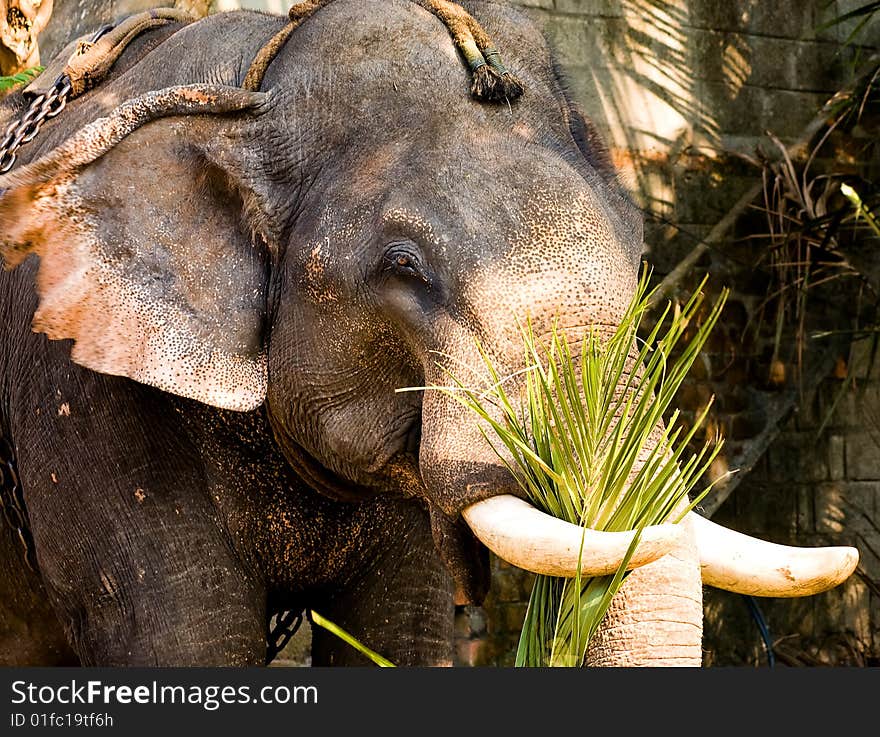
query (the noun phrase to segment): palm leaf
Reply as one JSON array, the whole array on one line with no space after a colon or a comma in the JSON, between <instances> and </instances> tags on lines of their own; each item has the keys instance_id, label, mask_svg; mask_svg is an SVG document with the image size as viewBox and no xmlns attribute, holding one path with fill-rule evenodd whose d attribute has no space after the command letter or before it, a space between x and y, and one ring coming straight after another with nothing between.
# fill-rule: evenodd
<instances>
[{"instance_id":1,"label":"palm leaf","mask_svg":"<svg viewBox=\"0 0 880 737\"><path fill-rule=\"evenodd\" d=\"M6 91L18 86L27 84L40 74L45 67L40 66L36 66L22 71L13 75L7 76L0 76L0 91Z\"/></svg>"}]
</instances>

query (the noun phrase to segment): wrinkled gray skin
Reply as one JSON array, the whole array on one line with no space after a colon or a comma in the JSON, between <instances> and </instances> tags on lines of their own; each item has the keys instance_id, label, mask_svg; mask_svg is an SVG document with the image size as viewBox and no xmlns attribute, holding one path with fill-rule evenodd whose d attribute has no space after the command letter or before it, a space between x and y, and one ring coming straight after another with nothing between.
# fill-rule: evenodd
<instances>
[{"instance_id":1,"label":"wrinkled gray skin","mask_svg":"<svg viewBox=\"0 0 880 737\"><path fill-rule=\"evenodd\" d=\"M621 193L594 133L566 100L541 34L520 13L496 4L467 4L527 86L524 97L508 107L471 100L466 70L441 22L410 2L336 1L303 24L271 65L260 89L269 94L255 110L226 115L179 116L148 123L75 175L73 197L54 190L45 196L58 206L21 238L68 250L80 238L100 245L104 267L140 283L152 306L105 302L56 312L56 326L79 325L80 364L94 365L98 353L108 374L70 361L71 343L31 332L38 262L33 256L0 281L0 380L3 432L13 437L39 562L39 576L24 573L13 533L0 527L0 658L30 664L258 664L264 662L266 617L284 607L311 606L398 664L450 664L454 601L480 601L487 587L486 553L459 520L463 507L497 493L518 493L465 411L439 392L395 393L396 388L447 382L437 363L477 381L475 338L505 367L519 367L514 317L530 314L541 332L556 314L573 332L590 324L614 325L634 289L642 244L639 215ZM238 86L259 48L284 21L252 12L211 16L175 33L153 32L132 45L105 84L75 102L21 153L24 161L48 153L88 122L145 90L201 81ZM266 402L251 412L224 410L173 393L144 385L114 373L105 356L132 337L105 313L135 311L158 319L159 335L186 322L173 344L187 353L190 339L249 356L268 350ZM700 576L691 543L631 576L588 660L603 664L700 662ZM316 629L313 647L314 664L364 663L354 650ZM28 206L6 196L0 204L7 225Z\"/></svg>"}]
</instances>

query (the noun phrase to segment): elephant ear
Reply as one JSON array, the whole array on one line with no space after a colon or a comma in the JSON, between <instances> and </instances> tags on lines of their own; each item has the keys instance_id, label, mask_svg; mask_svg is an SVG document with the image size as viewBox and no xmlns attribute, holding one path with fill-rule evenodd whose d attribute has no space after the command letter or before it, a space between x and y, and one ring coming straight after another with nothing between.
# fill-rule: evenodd
<instances>
[{"instance_id":1,"label":"elephant ear","mask_svg":"<svg viewBox=\"0 0 880 737\"><path fill-rule=\"evenodd\" d=\"M207 153L224 120L231 131L229 113L257 114L266 95L226 87L188 86L155 91L130 101L83 128L49 154L0 178L0 254L11 269L32 253L40 257L36 285L40 301L31 326L51 339L73 339L71 357L78 364L99 372L127 377L172 393L223 408L248 411L262 404L268 376L263 342L268 260L244 217L243 197L229 171L211 162Z\"/></svg>"}]
</instances>

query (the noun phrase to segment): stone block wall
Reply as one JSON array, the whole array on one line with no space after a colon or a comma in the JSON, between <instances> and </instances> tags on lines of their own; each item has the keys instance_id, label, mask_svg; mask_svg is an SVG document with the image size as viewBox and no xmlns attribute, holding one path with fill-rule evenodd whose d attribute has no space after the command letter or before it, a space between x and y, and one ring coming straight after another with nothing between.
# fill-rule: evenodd
<instances>
[{"instance_id":1,"label":"stone block wall","mask_svg":"<svg viewBox=\"0 0 880 737\"><path fill-rule=\"evenodd\" d=\"M712 518L721 523L744 529L781 543L807 545L850 544L860 549L860 563L855 575L843 586L807 599L766 599L758 602L775 645L777 660L792 665L880 665L880 447L880 371L870 356L870 339L855 344L845 376L841 367L809 394L787 420L781 432L757 466ZM710 665L764 664L768 661L754 620L743 597L707 589L705 599L706 618L705 662Z\"/></svg>"}]
</instances>

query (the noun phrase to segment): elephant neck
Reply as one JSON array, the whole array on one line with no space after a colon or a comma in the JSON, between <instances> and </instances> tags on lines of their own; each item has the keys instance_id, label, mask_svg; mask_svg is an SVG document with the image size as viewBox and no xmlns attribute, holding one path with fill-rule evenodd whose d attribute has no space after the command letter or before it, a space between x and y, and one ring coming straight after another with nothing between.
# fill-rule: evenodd
<instances>
[{"instance_id":1,"label":"elephant neck","mask_svg":"<svg viewBox=\"0 0 880 737\"><path fill-rule=\"evenodd\" d=\"M358 504L336 502L326 490L322 492L290 463L274 439L264 407L247 413L222 410L194 401L175 397L172 401L203 464L208 483L207 490L221 527L251 574L266 582L269 590L288 596L298 596L309 583L327 584L339 580L363 558L364 541L358 535L360 517L366 513L363 508L377 506L380 496Z\"/></svg>"}]
</instances>

